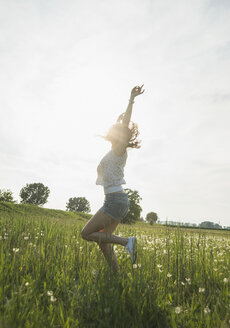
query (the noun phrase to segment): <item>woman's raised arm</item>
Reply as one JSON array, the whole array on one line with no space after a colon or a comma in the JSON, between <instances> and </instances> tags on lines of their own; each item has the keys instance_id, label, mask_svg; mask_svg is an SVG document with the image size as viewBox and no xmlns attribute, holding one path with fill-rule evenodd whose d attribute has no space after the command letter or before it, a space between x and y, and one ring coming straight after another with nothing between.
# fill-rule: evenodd
<instances>
[{"instance_id":1,"label":"woman's raised arm","mask_svg":"<svg viewBox=\"0 0 230 328\"><path fill-rule=\"evenodd\" d=\"M129 101L129 103L123 118L122 120L122 124L126 126L128 126L131 118L132 110L133 105L135 97L143 93L145 90L142 91L143 84L140 88L140 86L136 86L132 89Z\"/></svg>"}]
</instances>

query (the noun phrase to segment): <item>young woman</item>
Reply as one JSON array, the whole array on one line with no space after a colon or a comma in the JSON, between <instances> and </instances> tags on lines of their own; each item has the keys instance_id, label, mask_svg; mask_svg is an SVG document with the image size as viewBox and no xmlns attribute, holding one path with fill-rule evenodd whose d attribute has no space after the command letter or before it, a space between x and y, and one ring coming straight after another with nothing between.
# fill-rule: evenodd
<instances>
[{"instance_id":1,"label":"young woman","mask_svg":"<svg viewBox=\"0 0 230 328\"><path fill-rule=\"evenodd\" d=\"M97 242L107 261L112 267L116 274L119 270L119 266L118 261L111 244L113 243L123 245L130 254L132 263L135 263L137 250L137 242L136 237L132 237L126 238L118 236L112 234L123 217L125 217L129 208L129 202L128 197L121 185L126 183L124 179L124 169L127 158L127 147L138 148L140 147L137 137L139 133L136 124L130 122L132 111L132 109L135 97L143 93L142 88L143 86L137 86L132 89L128 106L125 113L121 114L118 118L116 124L111 127L105 137L105 139L111 142L112 146L111 150L104 156L98 166L97 171L98 175L96 183L98 185L102 185L104 188L105 197L104 204L87 223L81 232L82 237L88 241L93 241Z\"/></svg>"}]
</instances>

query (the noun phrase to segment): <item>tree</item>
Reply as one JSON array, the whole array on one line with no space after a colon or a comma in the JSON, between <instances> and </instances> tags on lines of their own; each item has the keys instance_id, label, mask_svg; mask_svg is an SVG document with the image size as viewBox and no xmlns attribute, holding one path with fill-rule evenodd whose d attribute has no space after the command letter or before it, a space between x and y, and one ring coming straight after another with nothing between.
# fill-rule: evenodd
<instances>
[{"instance_id":1,"label":"tree","mask_svg":"<svg viewBox=\"0 0 230 328\"><path fill-rule=\"evenodd\" d=\"M140 220L141 213L142 209L140 205L139 204L142 199L139 194L137 190L132 190L128 188L127 188L125 189L124 189L128 195L128 197L130 204L129 210L127 214L121 221L122 223L126 223L130 224Z\"/></svg>"},{"instance_id":2,"label":"tree","mask_svg":"<svg viewBox=\"0 0 230 328\"><path fill-rule=\"evenodd\" d=\"M67 211L78 212L89 213L91 209L90 208L90 204L88 200L84 197L73 197L75 198L70 198L67 204L66 205L66 209Z\"/></svg>"},{"instance_id":3,"label":"tree","mask_svg":"<svg viewBox=\"0 0 230 328\"><path fill-rule=\"evenodd\" d=\"M0 189L0 201L9 202L15 203L16 201L13 200L13 195L11 194L13 194L11 190L7 189L8 190L2 189Z\"/></svg>"},{"instance_id":4,"label":"tree","mask_svg":"<svg viewBox=\"0 0 230 328\"><path fill-rule=\"evenodd\" d=\"M156 222L158 219L157 213L153 212L149 212L146 216L146 219L149 223L150 221L150 224L156 223Z\"/></svg>"},{"instance_id":5,"label":"tree","mask_svg":"<svg viewBox=\"0 0 230 328\"><path fill-rule=\"evenodd\" d=\"M218 224L214 224L213 222L209 221L204 221L198 225L200 226L198 227L205 228L216 229L220 229L223 227Z\"/></svg>"},{"instance_id":6,"label":"tree","mask_svg":"<svg viewBox=\"0 0 230 328\"><path fill-rule=\"evenodd\" d=\"M20 194L21 199L21 203L26 203L36 205L43 205L47 202L50 191L48 187L41 183L34 183L30 184L26 184L26 186L21 189Z\"/></svg>"}]
</instances>

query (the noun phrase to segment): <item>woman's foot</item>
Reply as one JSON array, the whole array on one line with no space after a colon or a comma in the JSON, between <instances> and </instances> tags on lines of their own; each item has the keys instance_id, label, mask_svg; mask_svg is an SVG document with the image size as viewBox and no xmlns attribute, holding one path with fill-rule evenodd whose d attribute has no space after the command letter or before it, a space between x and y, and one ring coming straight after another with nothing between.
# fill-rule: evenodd
<instances>
[{"instance_id":1,"label":"woman's foot","mask_svg":"<svg viewBox=\"0 0 230 328\"><path fill-rule=\"evenodd\" d=\"M134 264L136 260L137 252L137 241L136 237L129 237L128 240L128 242L125 247L128 252L130 253L131 259L132 264Z\"/></svg>"}]
</instances>

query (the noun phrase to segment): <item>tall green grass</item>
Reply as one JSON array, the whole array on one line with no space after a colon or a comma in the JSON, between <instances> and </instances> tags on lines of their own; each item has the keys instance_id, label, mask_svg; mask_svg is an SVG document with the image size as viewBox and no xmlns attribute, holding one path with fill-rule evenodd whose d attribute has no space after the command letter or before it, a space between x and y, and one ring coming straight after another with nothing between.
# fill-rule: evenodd
<instances>
[{"instance_id":1,"label":"tall green grass","mask_svg":"<svg viewBox=\"0 0 230 328\"><path fill-rule=\"evenodd\" d=\"M230 327L230 297L229 293L230 275L230 232L214 232L194 230L137 224L133 226L119 225L115 233L127 237L135 234L138 240L138 255L136 264L132 265L129 256L121 245L114 245L121 269L120 275L115 276L105 260L96 243L82 240L80 233L87 220L77 216L65 219L51 216L46 218L23 213L7 214L0 217L0 299L1 327L23 328L42 327L144 327L168 327L192 327Z\"/></svg>"}]
</instances>

